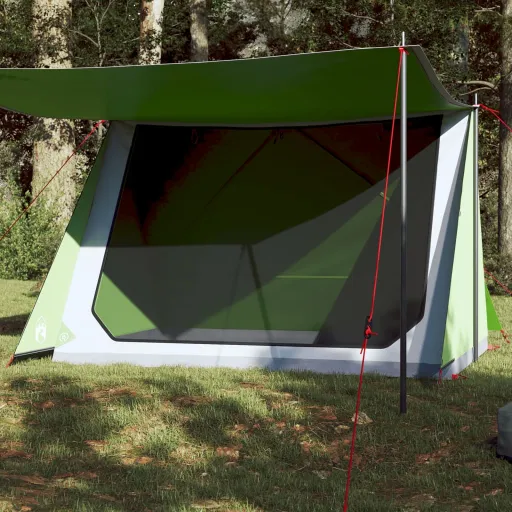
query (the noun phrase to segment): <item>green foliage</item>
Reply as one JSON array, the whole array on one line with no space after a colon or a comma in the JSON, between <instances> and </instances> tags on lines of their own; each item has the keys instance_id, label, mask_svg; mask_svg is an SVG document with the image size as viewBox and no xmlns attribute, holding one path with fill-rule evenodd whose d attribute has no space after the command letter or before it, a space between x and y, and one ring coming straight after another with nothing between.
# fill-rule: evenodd
<instances>
[{"instance_id":1,"label":"green foliage","mask_svg":"<svg viewBox=\"0 0 512 512\"><path fill-rule=\"evenodd\" d=\"M41 202L34 205L21 219L15 227L0 243L0 278L27 280L40 279L48 272L63 234L63 230L56 221L55 210ZM10 201L3 201L0 210L0 233L4 234L27 205L27 201L16 200L16 195L12 194Z\"/></svg>"},{"instance_id":2,"label":"green foliage","mask_svg":"<svg viewBox=\"0 0 512 512\"><path fill-rule=\"evenodd\" d=\"M55 210L47 205L43 200L35 204L19 221L16 225L0 243L0 278L29 280L41 278L48 272L64 230L60 224L55 221L57 217ZM0 239L4 235L14 222L20 215L29 203L29 193L22 194L20 183L20 146L14 142L4 141L0 143Z\"/></svg>"},{"instance_id":3,"label":"green foliage","mask_svg":"<svg viewBox=\"0 0 512 512\"><path fill-rule=\"evenodd\" d=\"M230 0L212 0L209 15L209 56L210 60L219 60L238 59L246 47L254 42L258 35L258 29L256 20L247 16L248 13L243 10L239 4Z\"/></svg>"},{"instance_id":4,"label":"green foliage","mask_svg":"<svg viewBox=\"0 0 512 512\"><path fill-rule=\"evenodd\" d=\"M167 0L164 5L162 25L162 38L161 42L162 50L162 63L175 63L188 61L190 52L190 11L189 0Z\"/></svg>"},{"instance_id":5,"label":"green foliage","mask_svg":"<svg viewBox=\"0 0 512 512\"><path fill-rule=\"evenodd\" d=\"M113 0L73 0L72 5L73 16L69 31L69 43L74 67L94 67L137 64L139 43L139 20L140 2L132 0L121 2Z\"/></svg>"},{"instance_id":6,"label":"green foliage","mask_svg":"<svg viewBox=\"0 0 512 512\"><path fill-rule=\"evenodd\" d=\"M8 0L0 0L0 68L18 67L22 68L33 67L35 63L34 57L36 53L36 42L32 36L31 27L32 22L31 1L23 0L14 3ZM32 176L30 166L27 161L27 147L24 135L26 131L32 124L32 120L26 116L0 111L0 132L2 143L0 149L0 183L4 183L12 167L13 158L19 163L16 180L20 185L23 192L29 189ZM5 142L9 143L9 149L7 149ZM15 156L12 150L16 150Z\"/></svg>"},{"instance_id":7,"label":"green foliage","mask_svg":"<svg viewBox=\"0 0 512 512\"><path fill-rule=\"evenodd\" d=\"M7 0L0 0L0 67L32 67L34 64L34 57L36 53L37 44L33 37L31 30L32 20L32 2L28 0L21 0L14 2Z\"/></svg>"},{"instance_id":8,"label":"green foliage","mask_svg":"<svg viewBox=\"0 0 512 512\"><path fill-rule=\"evenodd\" d=\"M499 157L499 126L495 118L485 113L481 113L479 121L479 138L481 142L479 146L480 197L481 205L481 222L483 241L484 258L487 266L491 265L493 261L501 260L499 266L494 268L505 268L503 258L498 258L498 179ZM502 274L500 274L502 278L506 277Z\"/></svg>"},{"instance_id":9,"label":"green foliage","mask_svg":"<svg viewBox=\"0 0 512 512\"><path fill-rule=\"evenodd\" d=\"M32 141L30 137L32 122L28 117L9 113L0 118L0 133L2 133L3 139L0 143L0 183L4 185L14 186L23 195L29 191L32 177L31 158L32 155L31 150Z\"/></svg>"},{"instance_id":10,"label":"green foliage","mask_svg":"<svg viewBox=\"0 0 512 512\"><path fill-rule=\"evenodd\" d=\"M499 109L499 94L501 23L499 9L494 0L334 0L209 0L209 51L211 60L234 59L249 56L272 55L399 44L402 31L406 32L407 43L421 45L447 89L460 100L470 102L474 99L468 93L478 88L480 102ZM72 0L70 19L37 20L38 25L56 23L68 30L68 41L72 64L76 67L126 65L139 63L141 0ZM485 260L503 281L512 284L512 273L507 270L512 264L497 256L499 137L499 128L494 118L482 113L480 129L480 175L482 222ZM35 65L35 56L42 42L34 37L34 17L31 0L0 0L0 67L30 67ZM32 147L34 139L33 119L15 114L0 114L0 134L11 146L0 145L0 183L11 180L23 197L30 192ZM163 13L161 46L163 63L187 62L190 54L190 0L166 0ZM83 167L90 167L101 142L101 134L85 147ZM92 121L80 121L75 124L76 139L81 140L91 129ZM493 85L479 88L474 81L484 81ZM20 210L21 202L10 205L12 212ZM51 53L51 42L45 41L45 51ZM152 46L157 42L150 36L146 42Z\"/></svg>"}]
</instances>

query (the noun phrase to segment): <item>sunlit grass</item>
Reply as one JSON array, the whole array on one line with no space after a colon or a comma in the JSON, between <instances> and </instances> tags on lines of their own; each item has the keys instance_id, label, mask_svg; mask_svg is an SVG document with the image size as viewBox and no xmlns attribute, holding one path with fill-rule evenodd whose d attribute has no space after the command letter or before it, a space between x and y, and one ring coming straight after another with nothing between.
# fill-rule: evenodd
<instances>
[{"instance_id":1,"label":"sunlit grass","mask_svg":"<svg viewBox=\"0 0 512 512\"><path fill-rule=\"evenodd\" d=\"M0 510L22 510L127 511L198 511L205 510L257 512L283 511L318 512L341 510L345 483L351 420L354 410L358 378L307 373L181 368L141 368L124 365L102 366L76 366L41 360L23 362L0 370ZM374 421L359 428L350 511L508 511L512 489L512 465L496 459L484 442L495 434L496 410L512 399L512 347L494 335L490 341L502 348L485 354L477 364L465 370L468 380L408 383L409 413L402 417L398 414L398 380L366 375L361 409ZM0 356L5 364L14 350L35 298L29 293L33 284L1 281L0 324ZM512 300L497 298L497 310L506 327L511 327Z\"/></svg>"}]
</instances>

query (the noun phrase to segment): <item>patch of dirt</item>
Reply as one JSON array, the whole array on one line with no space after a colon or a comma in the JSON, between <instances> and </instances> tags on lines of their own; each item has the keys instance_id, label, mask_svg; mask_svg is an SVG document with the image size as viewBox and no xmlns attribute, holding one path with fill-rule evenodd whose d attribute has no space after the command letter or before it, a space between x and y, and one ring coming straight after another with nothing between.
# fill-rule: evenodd
<instances>
[{"instance_id":1,"label":"patch of dirt","mask_svg":"<svg viewBox=\"0 0 512 512\"><path fill-rule=\"evenodd\" d=\"M240 445L235 445L237 446L227 447L218 447L215 452L217 456L229 459L231 461L236 461L239 459L240 455L240 449L243 447Z\"/></svg>"},{"instance_id":2,"label":"patch of dirt","mask_svg":"<svg viewBox=\"0 0 512 512\"><path fill-rule=\"evenodd\" d=\"M99 453L103 452L104 449L108 443L104 440L87 440L83 443L85 444L91 448L94 452Z\"/></svg>"},{"instance_id":3,"label":"patch of dirt","mask_svg":"<svg viewBox=\"0 0 512 512\"><path fill-rule=\"evenodd\" d=\"M265 387L264 385L259 383L245 382L241 382L240 384L239 382L239 386L245 389L265 389Z\"/></svg>"},{"instance_id":4,"label":"patch of dirt","mask_svg":"<svg viewBox=\"0 0 512 512\"><path fill-rule=\"evenodd\" d=\"M503 489L498 488L493 490L488 493L485 494L485 496L495 496L504 492Z\"/></svg>"},{"instance_id":5,"label":"patch of dirt","mask_svg":"<svg viewBox=\"0 0 512 512\"><path fill-rule=\"evenodd\" d=\"M209 452L208 448L204 446L195 446L189 444L181 445L172 452L172 456L176 463L185 465L186 466L191 466L195 465L198 461L204 459L205 454Z\"/></svg>"},{"instance_id":6,"label":"patch of dirt","mask_svg":"<svg viewBox=\"0 0 512 512\"><path fill-rule=\"evenodd\" d=\"M422 505L428 503L435 503L436 501L435 497L431 495L427 494L420 494L411 497L407 499L407 504L412 505Z\"/></svg>"},{"instance_id":7,"label":"patch of dirt","mask_svg":"<svg viewBox=\"0 0 512 512\"><path fill-rule=\"evenodd\" d=\"M25 400L15 399L8 399L4 402L6 406L25 406L29 403Z\"/></svg>"},{"instance_id":8,"label":"patch of dirt","mask_svg":"<svg viewBox=\"0 0 512 512\"><path fill-rule=\"evenodd\" d=\"M341 463L341 459L348 460L348 455L346 455L346 451L345 444L339 440L335 440L327 444L319 443L307 443L302 444L302 448L305 453L309 453L309 451L313 448L328 457L332 464L337 465ZM354 458L355 465L359 465L361 461L361 456L355 453Z\"/></svg>"},{"instance_id":9,"label":"patch of dirt","mask_svg":"<svg viewBox=\"0 0 512 512\"><path fill-rule=\"evenodd\" d=\"M191 506L193 509L214 510L222 510L222 512L235 512L235 509L231 508L233 506L231 502L226 499L214 500L202 500L194 502Z\"/></svg>"},{"instance_id":10,"label":"patch of dirt","mask_svg":"<svg viewBox=\"0 0 512 512\"><path fill-rule=\"evenodd\" d=\"M265 398L266 404L269 411L291 406L299 406L300 402L297 397L289 393L271 391L265 390L263 394Z\"/></svg>"},{"instance_id":11,"label":"patch of dirt","mask_svg":"<svg viewBox=\"0 0 512 512\"><path fill-rule=\"evenodd\" d=\"M293 403L299 403L299 402L296 396L290 393L286 392L282 392L273 390L269 390L265 389L265 394L270 395L279 399L286 401L293 401Z\"/></svg>"},{"instance_id":12,"label":"patch of dirt","mask_svg":"<svg viewBox=\"0 0 512 512\"><path fill-rule=\"evenodd\" d=\"M66 397L63 401L62 406L67 407L73 408L79 406L80 404L80 402L75 399L67 398Z\"/></svg>"},{"instance_id":13,"label":"patch of dirt","mask_svg":"<svg viewBox=\"0 0 512 512\"><path fill-rule=\"evenodd\" d=\"M99 389L83 394L86 400L91 400L104 401L112 398L113 397L134 397L138 395L136 391L126 387L121 388Z\"/></svg>"},{"instance_id":14,"label":"patch of dirt","mask_svg":"<svg viewBox=\"0 0 512 512\"><path fill-rule=\"evenodd\" d=\"M328 422L337 421L338 419L336 415L335 410L332 406L309 406L305 408L305 409L311 412L313 416L316 421L324 422Z\"/></svg>"},{"instance_id":15,"label":"patch of dirt","mask_svg":"<svg viewBox=\"0 0 512 512\"><path fill-rule=\"evenodd\" d=\"M0 446L0 450L5 449L11 449L22 448L25 446L23 442L17 441L8 441L6 442L1 444Z\"/></svg>"},{"instance_id":16,"label":"patch of dirt","mask_svg":"<svg viewBox=\"0 0 512 512\"><path fill-rule=\"evenodd\" d=\"M122 464L127 466L136 465L146 465L153 462L154 459L150 457L146 456L142 456L140 457L126 457L121 459Z\"/></svg>"},{"instance_id":17,"label":"patch of dirt","mask_svg":"<svg viewBox=\"0 0 512 512\"><path fill-rule=\"evenodd\" d=\"M229 395L237 395L238 393L239 392L235 389L225 389L223 388L219 390L223 392L222 393Z\"/></svg>"},{"instance_id":18,"label":"patch of dirt","mask_svg":"<svg viewBox=\"0 0 512 512\"><path fill-rule=\"evenodd\" d=\"M120 434L125 436L130 437L139 433L140 433L142 426L138 425L131 425L123 428L120 432Z\"/></svg>"},{"instance_id":19,"label":"patch of dirt","mask_svg":"<svg viewBox=\"0 0 512 512\"><path fill-rule=\"evenodd\" d=\"M24 475L16 475L9 472L4 471L0 471L0 477L2 477L11 480L16 480L25 482L30 484L37 485L47 485L47 480L39 476L35 475L30 476Z\"/></svg>"},{"instance_id":20,"label":"patch of dirt","mask_svg":"<svg viewBox=\"0 0 512 512\"><path fill-rule=\"evenodd\" d=\"M389 456L389 452L385 446L381 446L377 447L372 445L373 446L367 446L360 450L359 450L362 455L364 463L378 465L388 460Z\"/></svg>"},{"instance_id":21,"label":"patch of dirt","mask_svg":"<svg viewBox=\"0 0 512 512\"><path fill-rule=\"evenodd\" d=\"M44 410L49 409L55 407L56 404L53 401L49 400L41 403L34 403L33 406L38 409Z\"/></svg>"},{"instance_id":22,"label":"patch of dirt","mask_svg":"<svg viewBox=\"0 0 512 512\"><path fill-rule=\"evenodd\" d=\"M29 459L33 456L32 455L22 451L13 449L5 450L0 449L0 460L4 459L19 458Z\"/></svg>"},{"instance_id":23,"label":"patch of dirt","mask_svg":"<svg viewBox=\"0 0 512 512\"><path fill-rule=\"evenodd\" d=\"M250 428L248 425L242 424L235 424L231 432L235 433L240 432L246 432L250 430Z\"/></svg>"},{"instance_id":24,"label":"patch of dirt","mask_svg":"<svg viewBox=\"0 0 512 512\"><path fill-rule=\"evenodd\" d=\"M315 444L308 441L301 441L300 444L302 450L305 454L309 454L311 453L311 449Z\"/></svg>"},{"instance_id":25,"label":"patch of dirt","mask_svg":"<svg viewBox=\"0 0 512 512\"><path fill-rule=\"evenodd\" d=\"M85 472L71 473L67 473L56 475L52 478L55 480L80 479L83 480L90 480L98 478L98 476L96 473L88 471L83 471Z\"/></svg>"},{"instance_id":26,"label":"patch of dirt","mask_svg":"<svg viewBox=\"0 0 512 512\"><path fill-rule=\"evenodd\" d=\"M244 424L236 424L227 432L230 437L238 439L243 438L249 436L258 430L261 430L261 425L257 423L251 426Z\"/></svg>"},{"instance_id":27,"label":"patch of dirt","mask_svg":"<svg viewBox=\"0 0 512 512\"><path fill-rule=\"evenodd\" d=\"M420 454L416 456L416 464L428 464L437 462L443 459L451 456L451 448L446 444L437 450L431 453L424 454Z\"/></svg>"}]
</instances>

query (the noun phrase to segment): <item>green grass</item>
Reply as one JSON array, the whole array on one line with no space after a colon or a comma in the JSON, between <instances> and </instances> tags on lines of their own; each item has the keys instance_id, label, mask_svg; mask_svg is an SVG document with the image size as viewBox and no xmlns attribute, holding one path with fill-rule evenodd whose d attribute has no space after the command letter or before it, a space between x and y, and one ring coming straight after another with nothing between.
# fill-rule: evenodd
<instances>
[{"instance_id":1,"label":"green grass","mask_svg":"<svg viewBox=\"0 0 512 512\"><path fill-rule=\"evenodd\" d=\"M257 511L330 512L342 509L351 421L354 410L358 377L326 376L305 373L206 369L75 366L38 360L0 368L0 510L103 511ZM495 336L490 341L502 348L488 353L466 371L467 380L436 382L408 381L409 411L403 418L398 414L399 380L366 375L361 409L374 421L358 429L357 454L352 483L350 511L509 511L512 491L512 465L496 459L485 441L496 434L496 410L512 399L512 347ZM0 360L5 364L14 350L35 298L31 292L32 283L0 281ZM512 312L512 300L496 298L497 310L506 327Z\"/></svg>"}]
</instances>

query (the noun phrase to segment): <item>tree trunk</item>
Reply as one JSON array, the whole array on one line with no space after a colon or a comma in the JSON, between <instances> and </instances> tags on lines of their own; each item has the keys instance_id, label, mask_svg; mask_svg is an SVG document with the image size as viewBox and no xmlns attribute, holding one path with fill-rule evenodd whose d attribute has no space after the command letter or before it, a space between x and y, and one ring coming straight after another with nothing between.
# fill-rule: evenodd
<instances>
[{"instance_id":1,"label":"tree trunk","mask_svg":"<svg viewBox=\"0 0 512 512\"><path fill-rule=\"evenodd\" d=\"M191 0L191 23L190 27L191 43L191 62L208 61L208 23L207 0Z\"/></svg>"},{"instance_id":2,"label":"tree trunk","mask_svg":"<svg viewBox=\"0 0 512 512\"><path fill-rule=\"evenodd\" d=\"M512 134L502 125L500 131L500 157L499 182L498 229L499 251L501 255L512 257ZM507 124L512 125L512 0L503 0L502 8L503 22L501 48L502 52L501 75L501 92L500 104L501 116Z\"/></svg>"},{"instance_id":3,"label":"tree trunk","mask_svg":"<svg viewBox=\"0 0 512 512\"><path fill-rule=\"evenodd\" d=\"M397 37L395 23L395 4L394 0L390 0L390 19L389 21L391 25L392 43L393 45L396 44Z\"/></svg>"},{"instance_id":4,"label":"tree trunk","mask_svg":"<svg viewBox=\"0 0 512 512\"><path fill-rule=\"evenodd\" d=\"M71 68L71 61L68 48L67 30L71 16L71 0L33 0L34 30L34 36L38 42L39 52L37 59L37 66L47 68ZM33 162L32 195L35 196L58 170L73 151L75 143L74 136L74 125L72 121L64 120L43 119L38 122L38 132L33 148ZM44 193L44 198L48 204L57 208L60 222L67 223L74 208L76 197L75 165L72 159L46 189Z\"/></svg>"},{"instance_id":5,"label":"tree trunk","mask_svg":"<svg viewBox=\"0 0 512 512\"><path fill-rule=\"evenodd\" d=\"M140 49L139 60L140 64L159 64L161 61L162 48L161 47L162 23L164 4L164 0L142 0L141 7L140 40Z\"/></svg>"}]
</instances>

